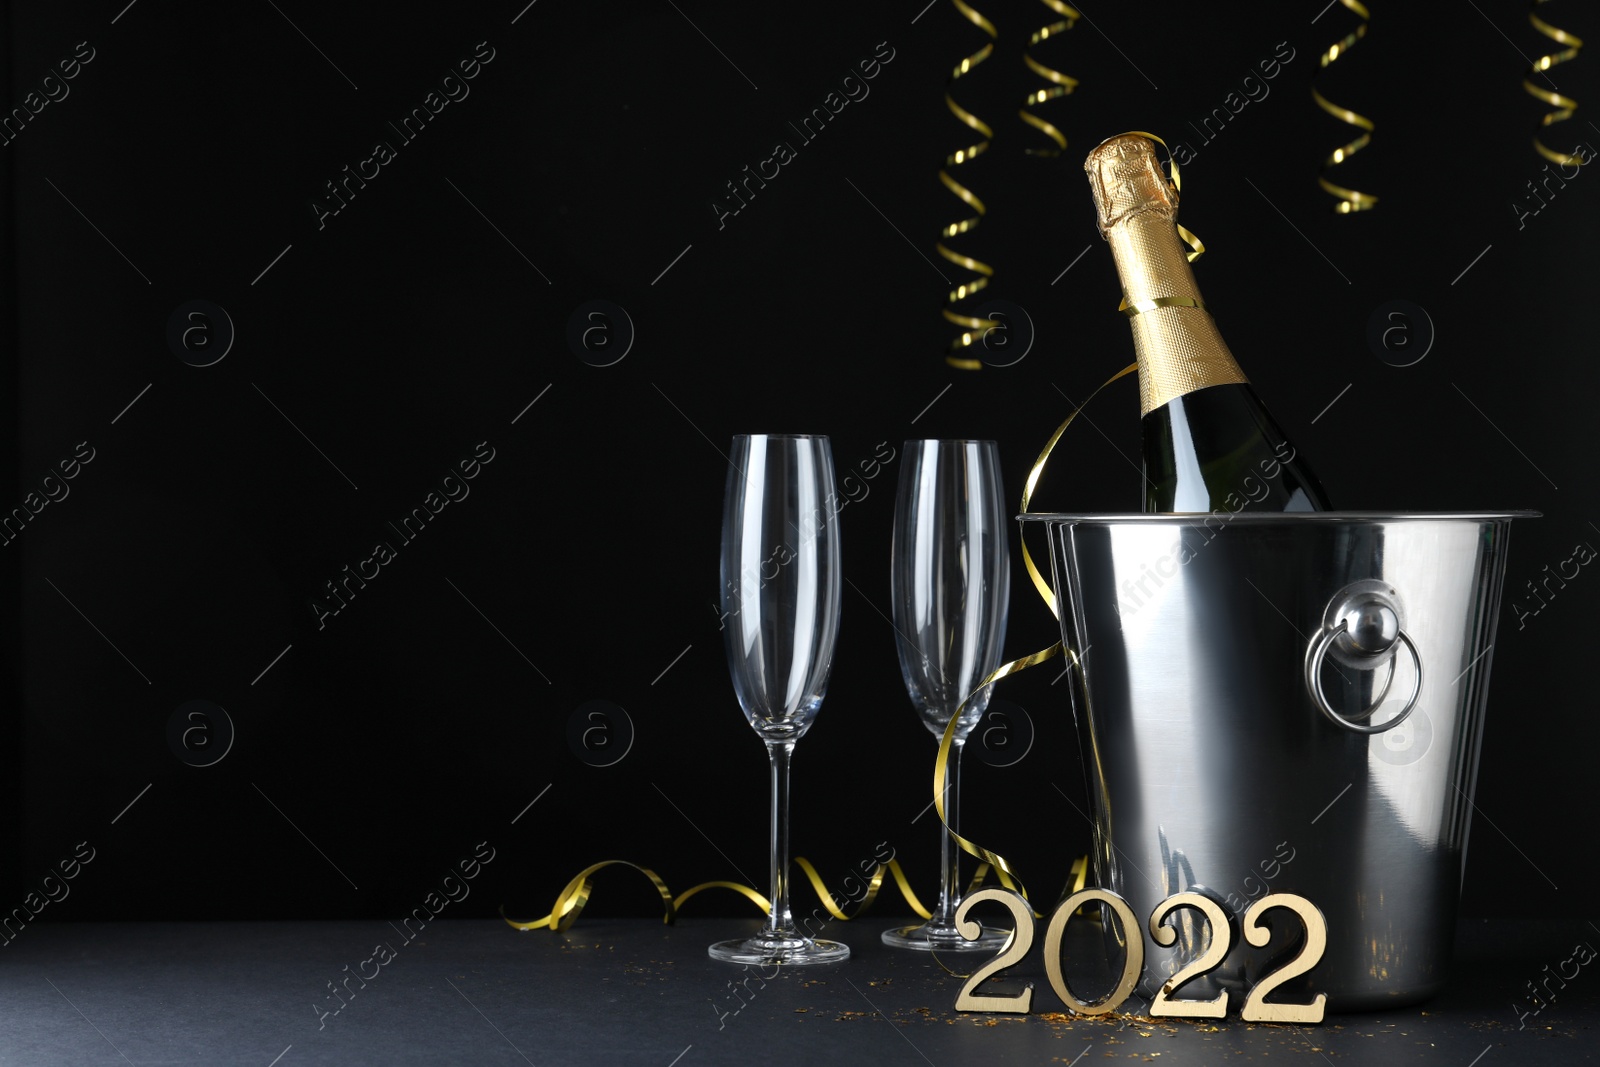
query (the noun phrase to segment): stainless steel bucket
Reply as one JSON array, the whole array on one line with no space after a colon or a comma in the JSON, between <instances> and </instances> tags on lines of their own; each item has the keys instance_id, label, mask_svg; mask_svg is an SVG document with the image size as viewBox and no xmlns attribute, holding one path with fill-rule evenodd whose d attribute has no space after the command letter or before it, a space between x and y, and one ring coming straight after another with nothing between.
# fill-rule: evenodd
<instances>
[{"instance_id":1,"label":"stainless steel bucket","mask_svg":"<svg viewBox=\"0 0 1600 1067\"><path fill-rule=\"evenodd\" d=\"M1201 886L1221 901L1235 924L1252 900L1280 890L1308 898L1327 918L1327 952L1312 971L1281 986L1273 999L1302 1001L1325 992L1328 1010L1361 1010L1413 1003L1433 995L1445 981L1453 939L1511 519L1534 512L1422 514L1241 512L1204 515L1023 515L1047 526L1065 644L1079 653L1072 700L1090 788L1097 884L1126 898L1143 924L1163 897ZM1269 912L1274 935L1268 948L1253 949L1239 937L1221 965L1182 987L1179 999L1204 999L1226 989L1238 996L1280 963L1301 929L1290 912ZM1210 935L1197 909L1182 908L1175 945L1158 947L1145 930L1146 964L1139 992L1147 997L1204 950ZM1107 922L1112 948L1124 932Z\"/></svg>"}]
</instances>

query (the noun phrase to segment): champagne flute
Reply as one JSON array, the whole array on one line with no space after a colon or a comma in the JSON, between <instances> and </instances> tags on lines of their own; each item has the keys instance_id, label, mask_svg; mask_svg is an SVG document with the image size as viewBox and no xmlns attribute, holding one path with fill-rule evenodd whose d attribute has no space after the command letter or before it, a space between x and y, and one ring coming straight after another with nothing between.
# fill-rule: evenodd
<instances>
[{"instance_id":1,"label":"champagne flute","mask_svg":"<svg viewBox=\"0 0 1600 1067\"><path fill-rule=\"evenodd\" d=\"M936 737L941 738L960 704L1001 661L1009 598L1008 531L1003 503L997 447L993 441L915 440L906 442L898 486L892 550L892 612L903 679L918 714ZM927 923L883 931L882 942L895 947L944 950L995 949L1007 939L1008 931L984 928L977 942L962 938L953 920L961 900L957 849L949 833L941 833L942 878L938 908ZM967 704L952 740L946 778L945 809L951 830L957 827L960 759L967 737L988 707L990 692L987 687Z\"/></svg>"},{"instance_id":2,"label":"champagne flute","mask_svg":"<svg viewBox=\"0 0 1600 1067\"><path fill-rule=\"evenodd\" d=\"M721 559L723 630L734 688L748 721L766 744L771 770L770 873L770 915L755 937L715 943L708 948L712 959L753 965L834 963L849 958L848 945L810 937L796 927L789 905L789 767L794 744L810 727L821 704L832 665L840 613L842 584L833 464L828 437L806 435L736 435L725 493Z\"/></svg>"}]
</instances>

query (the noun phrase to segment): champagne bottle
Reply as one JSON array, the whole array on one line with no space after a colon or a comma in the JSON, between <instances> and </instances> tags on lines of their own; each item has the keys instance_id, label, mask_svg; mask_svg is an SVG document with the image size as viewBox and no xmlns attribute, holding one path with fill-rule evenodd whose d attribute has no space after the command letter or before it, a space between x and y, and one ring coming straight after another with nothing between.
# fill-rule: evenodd
<instances>
[{"instance_id":1,"label":"champagne bottle","mask_svg":"<svg viewBox=\"0 0 1600 1067\"><path fill-rule=\"evenodd\" d=\"M1154 142L1139 134L1123 134L1101 143L1084 163L1097 205L1100 232L1111 245L1124 293L1124 312L1130 316L1140 380L1144 476L1144 512L1202 512L1252 510L1297 511L1328 510L1328 501L1317 479L1260 402L1215 326L1197 288L1176 223L1178 196L1157 161Z\"/></svg>"}]
</instances>

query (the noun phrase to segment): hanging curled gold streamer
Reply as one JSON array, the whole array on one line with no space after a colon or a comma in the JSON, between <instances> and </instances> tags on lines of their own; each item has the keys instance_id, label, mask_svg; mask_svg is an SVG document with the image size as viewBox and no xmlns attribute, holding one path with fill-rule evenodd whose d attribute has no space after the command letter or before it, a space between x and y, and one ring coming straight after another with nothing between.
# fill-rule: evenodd
<instances>
[{"instance_id":1,"label":"hanging curled gold streamer","mask_svg":"<svg viewBox=\"0 0 1600 1067\"><path fill-rule=\"evenodd\" d=\"M592 865L577 873L560 891L549 914L536 920L516 921L506 917L502 908L499 914L509 925L518 930L549 929L561 933L573 925L589 901L593 876L604 868L620 865L640 871L652 884L663 902L663 923L672 925L685 902L707 889L727 889L746 897L763 912L770 912L770 900L754 889L738 882L716 881L702 883L674 896L664 880L652 870L625 860L607 860ZM834 919L848 921L863 913L877 898L886 874L891 875L904 900L920 918L929 919L932 913L917 898L897 860L878 864L869 880L867 891L855 909L848 913L838 907L815 867L805 857L795 857L793 863L801 868L823 906ZM980 885L988 870L981 866L974 878L973 887Z\"/></svg>"},{"instance_id":2,"label":"hanging curled gold streamer","mask_svg":"<svg viewBox=\"0 0 1600 1067\"><path fill-rule=\"evenodd\" d=\"M950 173L951 169L967 163L988 149L994 132L991 127L959 104L947 88L946 103L956 118L983 138L948 155L939 175L940 182L976 213L944 226L936 249L942 257L977 276L956 286L948 294L948 306L942 311L945 319L963 328L963 333L952 342L946 360L953 367L968 370L982 369L982 361L960 354L981 340L987 330L1000 324L997 320L964 315L954 308L956 304L986 287L994 272L993 267L974 258L951 250L944 241L975 229L987 211L982 201ZM952 0L958 12L989 35L990 40L978 51L962 59L951 71L950 86L992 55L997 31L993 23L963 0Z\"/></svg>"},{"instance_id":3,"label":"hanging curled gold streamer","mask_svg":"<svg viewBox=\"0 0 1600 1067\"><path fill-rule=\"evenodd\" d=\"M1581 39L1544 21L1534 13L1545 0L1533 0L1533 10L1529 14L1530 23L1537 31L1566 48L1540 57L1534 61L1529 76L1522 85L1529 94L1556 109L1544 115L1538 124L1541 129L1572 118L1577 101L1553 90L1547 90L1533 83L1531 75L1543 73L1559 64L1576 58L1583 43ZM1580 156L1554 150L1545 145L1536 132L1533 141L1534 148L1544 158L1559 165L1581 164L1586 161Z\"/></svg>"},{"instance_id":4,"label":"hanging curled gold streamer","mask_svg":"<svg viewBox=\"0 0 1600 1067\"><path fill-rule=\"evenodd\" d=\"M949 826L944 803L949 761L955 733L968 703L997 681L1061 655L1068 657L1075 668L1079 662L1074 651L1057 642L1046 649L1003 664L990 673L963 701L943 733L935 765L933 780L934 803L941 822L959 848L993 868L1002 884L1019 892L1026 901L1027 893L1011 864L1002 856L962 836ZM1021 512L1026 512L1049 457L1062 435L1088 403L1106 387L1138 369L1135 362L1123 368L1098 387L1083 404L1074 409L1052 435L1034 464L1026 481L1021 503ZM1035 563L1023 538L1023 556L1026 570L1052 614L1059 620L1059 600ZM1081 885L1082 872L1075 868L1073 873L1078 875ZM1035 910L1035 918L1044 918L1043 914Z\"/></svg>"},{"instance_id":5,"label":"hanging curled gold streamer","mask_svg":"<svg viewBox=\"0 0 1600 1067\"><path fill-rule=\"evenodd\" d=\"M1039 130L1058 147L1052 148L1029 148L1028 154L1048 158L1058 157L1067 146L1067 138L1058 127L1034 114L1029 109L1070 94L1079 84L1078 80L1044 65L1033 56L1032 49L1051 37L1073 28L1081 14L1061 0L1040 0L1044 5L1062 18L1039 28L1030 35L1029 46L1023 57L1025 66L1051 84L1028 93L1019 114L1023 122Z\"/></svg>"},{"instance_id":6,"label":"hanging curled gold streamer","mask_svg":"<svg viewBox=\"0 0 1600 1067\"><path fill-rule=\"evenodd\" d=\"M1331 103L1313 86L1313 98L1322 109L1335 118L1363 131L1353 140L1335 149L1322 164L1317 184L1340 201L1333 207L1336 213L1347 214L1371 209L1378 201L1377 197L1338 185L1328 180L1326 174L1331 167L1339 165L1369 144L1375 127L1372 121L1350 109ZM1365 36L1370 15L1359 0L1338 0L1342 5L1361 17L1363 22L1341 40L1331 45L1320 57L1319 68L1327 68Z\"/></svg>"}]
</instances>

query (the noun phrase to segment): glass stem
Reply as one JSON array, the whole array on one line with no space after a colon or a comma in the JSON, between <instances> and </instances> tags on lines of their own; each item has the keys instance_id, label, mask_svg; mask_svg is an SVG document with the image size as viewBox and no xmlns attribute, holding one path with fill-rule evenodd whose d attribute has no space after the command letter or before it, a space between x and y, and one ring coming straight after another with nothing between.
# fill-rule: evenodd
<instances>
[{"instance_id":1,"label":"glass stem","mask_svg":"<svg viewBox=\"0 0 1600 1067\"><path fill-rule=\"evenodd\" d=\"M791 911L788 872L789 867L790 765L794 742L767 742L771 774L770 879L771 912L766 935L790 937L796 934Z\"/></svg>"},{"instance_id":2,"label":"glass stem","mask_svg":"<svg viewBox=\"0 0 1600 1067\"><path fill-rule=\"evenodd\" d=\"M955 914L960 902L959 861L960 851L950 833L941 828L941 845L942 877L939 903L932 922L936 926L945 928L954 927ZM953 739L947 764L944 803L947 825L952 832L958 829L961 757L966 738L958 737Z\"/></svg>"}]
</instances>

